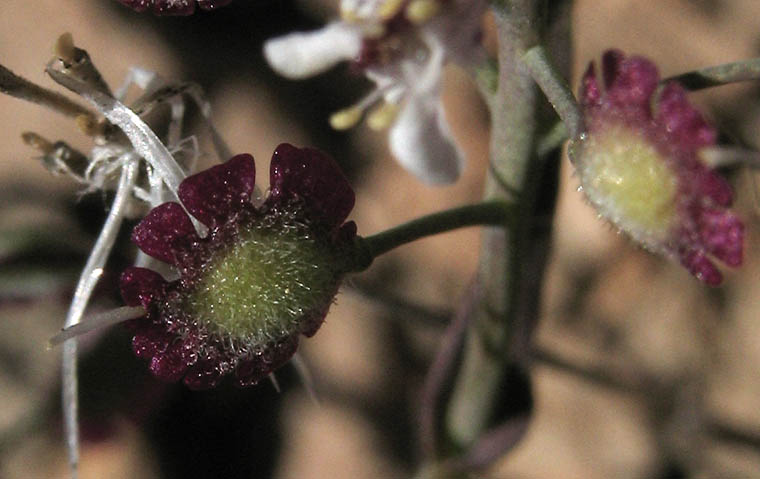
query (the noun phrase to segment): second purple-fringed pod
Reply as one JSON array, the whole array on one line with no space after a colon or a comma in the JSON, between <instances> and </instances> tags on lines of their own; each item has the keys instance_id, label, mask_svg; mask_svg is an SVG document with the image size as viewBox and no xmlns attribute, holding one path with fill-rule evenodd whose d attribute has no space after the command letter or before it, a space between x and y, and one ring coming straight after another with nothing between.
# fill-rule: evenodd
<instances>
[{"instance_id":1,"label":"second purple-fringed pod","mask_svg":"<svg viewBox=\"0 0 760 479\"><path fill-rule=\"evenodd\" d=\"M740 219L729 209L734 198L730 184L700 159L700 150L715 145L717 132L688 101L684 88L674 81L661 86L656 65L642 57L625 57L621 51L611 50L605 53L602 60L603 88L599 85L593 63L589 65L581 83L580 100L585 120L585 133L572 144L571 156L579 175L583 191L599 213L641 245L654 252L676 259L696 277L709 285L720 285L723 276L712 261L716 259L735 268L742 263L744 228Z\"/></svg>"},{"instance_id":2,"label":"second purple-fringed pod","mask_svg":"<svg viewBox=\"0 0 760 479\"><path fill-rule=\"evenodd\" d=\"M156 15L192 15L195 11L196 5L203 10L214 10L218 8L229 4L233 0L117 0L121 3L139 12L142 12L149 9Z\"/></svg>"},{"instance_id":3,"label":"second purple-fringed pod","mask_svg":"<svg viewBox=\"0 0 760 479\"><path fill-rule=\"evenodd\" d=\"M180 277L170 282L150 269L131 267L121 277L121 293L128 305L145 307L146 315L127 324L134 330L133 349L137 355L150 360L150 371L159 378L169 381L183 380L190 389L212 388L230 373L241 387L254 384L288 361L296 351L300 335L311 336L320 328L345 273L351 269L356 226L353 222L343 223L354 206L354 193L335 161L318 150L282 144L275 149L270 168L270 195L257 207L251 201L255 183L254 159L246 153L183 180L177 193L182 203L165 203L152 210L136 227L131 238L143 252L175 267ZM187 212L209 228L208 235L200 238Z\"/></svg>"}]
</instances>

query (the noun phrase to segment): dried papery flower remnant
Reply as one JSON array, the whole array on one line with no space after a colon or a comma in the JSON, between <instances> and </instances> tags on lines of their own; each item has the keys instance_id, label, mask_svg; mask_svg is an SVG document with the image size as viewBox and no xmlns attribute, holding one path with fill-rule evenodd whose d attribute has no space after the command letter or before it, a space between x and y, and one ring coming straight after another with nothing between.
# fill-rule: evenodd
<instances>
[{"instance_id":1,"label":"dried papery flower remnant","mask_svg":"<svg viewBox=\"0 0 760 479\"><path fill-rule=\"evenodd\" d=\"M699 151L716 143L716 131L688 101L685 90L678 83L670 82L659 88L659 75L654 63L640 57L625 58L622 52L611 50L604 54L602 62L604 89L598 84L593 62L582 79L580 98L585 118L586 133L573 142L571 156L579 175L583 191L600 214L648 250L676 259L695 276L711 286L722 283L722 275L714 264L711 257L735 268L742 263L744 227L741 221L729 208L734 200L730 184L700 160Z\"/></svg>"},{"instance_id":2,"label":"dried papery flower remnant","mask_svg":"<svg viewBox=\"0 0 760 479\"><path fill-rule=\"evenodd\" d=\"M486 9L486 2L478 0L342 0L341 5L341 20L330 23L318 31L291 34L268 41L264 49L265 57L277 72L289 78L298 79L318 74L343 61L349 61L376 85L375 89L357 104L334 114L329 121L335 129L347 129L357 124L368 109L367 122L371 128L378 130L390 127L389 142L391 151L402 165L426 183L437 184L451 183L459 177L464 163L463 154L450 133L441 102L441 80L445 62L452 61L464 67L476 67L485 57L480 40L482 18Z\"/></svg>"},{"instance_id":3,"label":"dried papery flower remnant","mask_svg":"<svg viewBox=\"0 0 760 479\"><path fill-rule=\"evenodd\" d=\"M117 0L121 3L139 12L145 11L149 9L156 15L192 15L195 11L196 5L203 10L214 10L220 7L230 4L232 0Z\"/></svg>"},{"instance_id":4,"label":"dried papery flower remnant","mask_svg":"<svg viewBox=\"0 0 760 479\"><path fill-rule=\"evenodd\" d=\"M300 335L311 336L319 329L339 287L343 275L350 270L356 227L353 222L344 223L354 204L354 193L336 163L320 151L283 144L276 149L270 166L270 194L259 207L250 202L255 182L254 160L250 155L242 155L183 180L178 192L181 203L166 203L152 210L134 230L133 239L144 252L177 268L179 279L169 282L152 270L135 267L128 268L121 277L121 292L128 306L144 306L147 315L128 323L135 333L132 346L138 356L150 359L150 370L161 379L175 381L182 379L192 389L212 388L227 374L233 373L239 386L253 385L289 360L296 350ZM199 237L185 210L210 229L204 238Z\"/></svg>"}]
</instances>

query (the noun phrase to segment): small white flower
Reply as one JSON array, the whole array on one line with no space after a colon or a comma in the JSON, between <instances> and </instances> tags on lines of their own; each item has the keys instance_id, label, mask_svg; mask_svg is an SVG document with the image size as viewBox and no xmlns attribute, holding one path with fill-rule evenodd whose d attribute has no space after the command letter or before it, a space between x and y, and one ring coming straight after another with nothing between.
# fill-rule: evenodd
<instances>
[{"instance_id":1,"label":"small white flower","mask_svg":"<svg viewBox=\"0 0 760 479\"><path fill-rule=\"evenodd\" d=\"M355 105L331 115L330 122L335 129L347 129L358 123L368 109L367 121L370 128L378 130L390 127L389 140L391 152L404 167L427 184L446 184L454 182L460 176L464 163L463 154L450 133L441 102L441 82L444 63L449 60L469 68L484 58L480 41L481 23L486 4L484 0L341 0L341 20L329 23L320 30L304 33L294 33L268 41L263 48L266 59L277 72L288 78L299 79L318 74L343 61L353 61L375 85L374 89Z\"/></svg>"}]
</instances>

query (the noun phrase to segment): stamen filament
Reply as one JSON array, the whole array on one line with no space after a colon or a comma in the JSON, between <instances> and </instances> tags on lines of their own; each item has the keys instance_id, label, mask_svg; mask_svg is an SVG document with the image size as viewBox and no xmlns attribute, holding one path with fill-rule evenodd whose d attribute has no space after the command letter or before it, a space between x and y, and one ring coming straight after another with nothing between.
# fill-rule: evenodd
<instances>
[{"instance_id":1,"label":"stamen filament","mask_svg":"<svg viewBox=\"0 0 760 479\"><path fill-rule=\"evenodd\" d=\"M345 130L353 127L360 121L365 110L372 105L376 103L391 89L391 85L386 85L377 87L353 106L338 111L331 115L329 122L332 128L336 130Z\"/></svg>"},{"instance_id":2,"label":"stamen filament","mask_svg":"<svg viewBox=\"0 0 760 479\"><path fill-rule=\"evenodd\" d=\"M48 154L52 152L54 148L53 143L48 140L40 135L34 132L23 132L22 135L22 141L26 144L39 151L44 154Z\"/></svg>"},{"instance_id":3,"label":"stamen filament","mask_svg":"<svg viewBox=\"0 0 760 479\"><path fill-rule=\"evenodd\" d=\"M93 63L88 53L74 45L73 38L70 33L64 33L58 38L54 47L54 53L64 65L66 70L92 88L109 96L113 96L112 92L100 73Z\"/></svg>"},{"instance_id":4,"label":"stamen filament","mask_svg":"<svg viewBox=\"0 0 760 479\"><path fill-rule=\"evenodd\" d=\"M113 124L122 130L133 146L136 152L155 168L175 197L180 182L185 178L186 174L179 165L168 150L152 130L136 113L112 96L109 91L100 87L97 83L81 77L79 69L65 63L65 59L55 58L46 66L46 71L54 81L78 94L87 100ZM77 49L80 55L87 55L86 51ZM88 58L88 64L94 68Z\"/></svg>"},{"instance_id":5,"label":"stamen filament","mask_svg":"<svg viewBox=\"0 0 760 479\"><path fill-rule=\"evenodd\" d=\"M367 118L367 124L370 129L377 131L383 130L389 127L395 119L399 110L399 105L394 103L384 102L370 112Z\"/></svg>"}]
</instances>

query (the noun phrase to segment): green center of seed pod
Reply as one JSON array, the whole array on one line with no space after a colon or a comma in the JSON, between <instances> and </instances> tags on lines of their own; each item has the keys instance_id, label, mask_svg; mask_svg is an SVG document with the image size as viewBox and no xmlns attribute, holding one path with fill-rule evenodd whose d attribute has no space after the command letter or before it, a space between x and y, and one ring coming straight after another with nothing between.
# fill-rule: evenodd
<instances>
[{"instance_id":1,"label":"green center of seed pod","mask_svg":"<svg viewBox=\"0 0 760 479\"><path fill-rule=\"evenodd\" d=\"M583 190L602 215L635 239L656 250L670 234L677 214L676 207L677 181L664 156L643 136L623 126L610 126L603 131L590 135L582 144L575 146Z\"/></svg>"},{"instance_id":2,"label":"green center of seed pod","mask_svg":"<svg viewBox=\"0 0 760 479\"><path fill-rule=\"evenodd\" d=\"M263 344L293 333L304 316L311 311L323 309L332 299L341 272L332 247L314 236L306 225L285 222L280 224L264 226L255 224L241 230L235 243L228 248L217 253L208 266L207 272L190 296L188 305L196 320L209 331L229 338L233 341L242 340L250 344Z\"/></svg>"}]
</instances>

